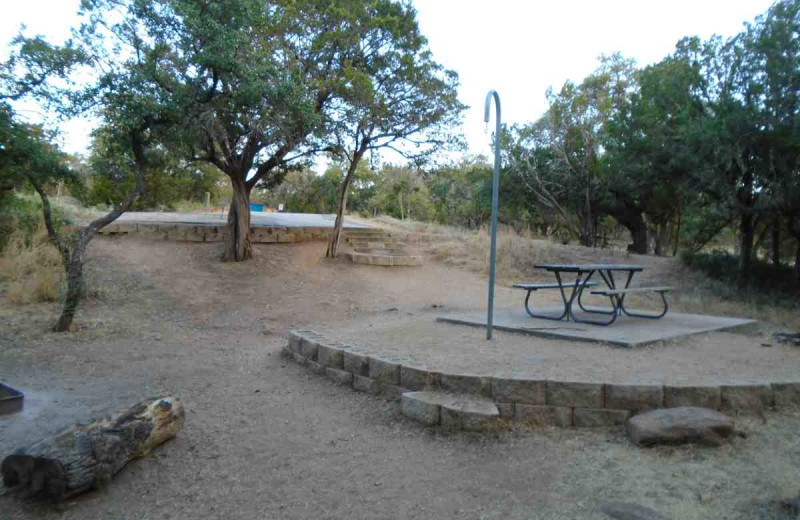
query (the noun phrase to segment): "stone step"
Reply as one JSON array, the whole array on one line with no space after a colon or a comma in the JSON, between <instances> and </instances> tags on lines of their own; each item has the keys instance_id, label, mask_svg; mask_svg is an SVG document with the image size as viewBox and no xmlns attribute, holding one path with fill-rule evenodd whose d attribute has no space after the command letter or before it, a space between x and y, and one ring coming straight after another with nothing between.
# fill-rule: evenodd
<instances>
[{"instance_id":1,"label":"stone step","mask_svg":"<svg viewBox=\"0 0 800 520\"><path fill-rule=\"evenodd\" d=\"M354 263L369 265L384 266L417 266L422 265L422 257L416 256L406 256L364 253L352 252L348 252L346 256Z\"/></svg>"},{"instance_id":2,"label":"stone step","mask_svg":"<svg viewBox=\"0 0 800 520\"><path fill-rule=\"evenodd\" d=\"M408 256L404 249L400 248L390 248L386 247L382 248L356 247L353 247L353 251L358 253L377 254L381 255L398 256Z\"/></svg>"},{"instance_id":3,"label":"stone step","mask_svg":"<svg viewBox=\"0 0 800 520\"><path fill-rule=\"evenodd\" d=\"M474 396L431 391L405 392L401 397L401 405L402 413L410 418L427 425L440 425L447 428L474 431L484 431L497 428L499 421L499 411L497 407L491 400Z\"/></svg>"},{"instance_id":4,"label":"stone step","mask_svg":"<svg viewBox=\"0 0 800 520\"><path fill-rule=\"evenodd\" d=\"M367 231L361 231L355 232L351 230L346 231L342 234L346 237L362 237L385 236L391 236L391 235L382 231L371 230Z\"/></svg>"}]
</instances>

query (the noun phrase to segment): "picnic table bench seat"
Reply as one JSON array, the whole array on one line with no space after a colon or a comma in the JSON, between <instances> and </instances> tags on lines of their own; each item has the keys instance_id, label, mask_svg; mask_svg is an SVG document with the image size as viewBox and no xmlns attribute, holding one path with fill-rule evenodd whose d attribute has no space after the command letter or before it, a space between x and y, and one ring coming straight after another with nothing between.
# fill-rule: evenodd
<instances>
[{"instance_id":1,"label":"picnic table bench seat","mask_svg":"<svg viewBox=\"0 0 800 520\"><path fill-rule=\"evenodd\" d=\"M575 283L516 283L511 287L522 289L527 291L525 302L525 310L531 317L545 319L556 320L560 320L566 317L568 312L568 308L566 303L567 298L563 291L568 289L579 290ZM564 312L558 317L535 313L530 308L529 303L532 292L544 289L560 289L562 292L562 297L565 302ZM593 287L598 285L598 282L588 281L590 282L579 282L580 290L581 294L583 287ZM584 308L580 299L580 292L578 295L578 304L583 310Z\"/></svg>"},{"instance_id":2,"label":"picnic table bench seat","mask_svg":"<svg viewBox=\"0 0 800 520\"><path fill-rule=\"evenodd\" d=\"M665 293L675 290L673 287L665 286L652 286L650 287L632 287L617 289L612 289L608 288L590 291L592 294L608 296L612 298L617 298L617 302L616 307L625 314L629 316L636 317L654 319L658 319L666 315L668 308L668 303L666 299ZM657 314L645 313L639 313L631 311L624 307L623 303L625 294L636 293L644 293L646 292L656 292L661 296L663 304L663 311Z\"/></svg>"},{"instance_id":3,"label":"picnic table bench seat","mask_svg":"<svg viewBox=\"0 0 800 520\"><path fill-rule=\"evenodd\" d=\"M529 291L533 291L541 289L559 289L562 287L571 287L573 284L566 284L562 285L557 283L518 283L513 285L514 288L524 289ZM596 286L599 284L596 282L588 282L585 286L590 287Z\"/></svg>"},{"instance_id":4,"label":"picnic table bench seat","mask_svg":"<svg viewBox=\"0 0 800 520\"><path fill-rule=\"evenodd\" d=\"M600 289L591 291L592 294L604 295L608 296L613 295L618 295L631 293L654 292L668 292L674 290L674 287L662 286L656 286L652 287L636 287L617 289Z\"/></svg>"}]
</instances>

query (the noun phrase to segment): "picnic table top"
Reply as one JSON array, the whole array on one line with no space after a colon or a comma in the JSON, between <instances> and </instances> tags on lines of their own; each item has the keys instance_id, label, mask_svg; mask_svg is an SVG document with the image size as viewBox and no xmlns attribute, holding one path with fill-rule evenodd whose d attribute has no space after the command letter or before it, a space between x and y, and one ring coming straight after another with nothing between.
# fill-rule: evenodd
<instances>
[{"instance_id":1,"label":"picnic table top","mask_svg":"<svg viewBox=\"0 0 800 520\"><path fill-rule=\"evenodd\" d=\"M551 271L573 272L584 271L642 271L645 267L641 265L625 264L537 264L533 267L544 269Z\"/></svg>"}]
</instances>

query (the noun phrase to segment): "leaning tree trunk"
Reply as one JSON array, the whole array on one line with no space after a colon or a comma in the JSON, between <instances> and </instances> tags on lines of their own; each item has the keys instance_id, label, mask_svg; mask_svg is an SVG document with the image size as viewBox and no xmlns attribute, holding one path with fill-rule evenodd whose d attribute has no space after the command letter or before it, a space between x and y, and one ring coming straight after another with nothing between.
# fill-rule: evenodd
<instances>
[{"instance_id":1,"label":"leaning tree trunk","mask_svg":"<svg viewBox=\"0 0 800 520\"><path fill-rule=\"evenodd\" d=\"M368 141L364 140L359 148L354 154L344 179L340 190L336 217L326 253L326 257L333 258L337 256L342 227L343 227L344 213L348 196L349 187L357 167L369 143Z\"/></svg>"},{"instance_id":2,"label":"leaning tree trunk","mask_svg":"<svg viewBox=\"0 0 800 520\"><path fill-rule=\"evenodd\" d=\"M19 450L3 463L3 476L6 483L12 480L15 472L18 477L21 471L36 471L36 467L54 467L59 469L43 477L46 482L39 482L38 489L20 489L35 492L42 491L55 501L105 485L131 460L145 456L154 448L177 435L183 425L185 415L183 406L179 398L166 396L147 399L130 408L115 415L84 425L80 425L67 429L52 437L46 438ZM26 479L23 473L19 486L33 486L35 474Z\"/></svg>"},{"instance_id":3,"label":"leaning tree trunk","mask_svg":"<svg viewBox=\"0 0 800 520\"><path fill-rule=\"evenodd\" d=\"M243 176L241 177L231 177L233 192L233 196L229 211L225 239L225 249L222 261L244 261L252 258L252 245L250 239L250 190L247 186Z\"/></svg>"},{"instance_id":4,"label":"leaning tree trunk","mask_svg":"<svg viewBox=\"0 0 800 520\"><path fill-rule=\"evenodd\" d=\"M79 304L86 294L83 270L87 246L91 237L84 233L79 233L75 238L71 251L71 255L67 272L67 279L68 285L64 305L61 316L54 327L54 331L59 332L64 332L70 330L73 320Z\"/></svg>"},{"instance_id":5,"label":"leaning tree trunk","mask_svg":"<svg viewBox=\"0 0 800 520\"><path fill-rule=\"evenodd\" d=\"M132 149L137 169L136 185L133 191L123 203L111 212L95 220L76 234L71 249L66 243L56 229L52 221L51 210L49 200L42 186L33 175L28 175L29 180L41 198L46 229L50 239L61 254L68 281L68 288L62 313L53 330L57 332L65 332L70 330L78 306L85 293L85 283L83 277L83 267L88 244L102 228L114 221L126 211L128 211L143 192L145 179L145 163L144 146L142 134L144 127L136 130L131 131Z\"/></svg>"}]
</instances>

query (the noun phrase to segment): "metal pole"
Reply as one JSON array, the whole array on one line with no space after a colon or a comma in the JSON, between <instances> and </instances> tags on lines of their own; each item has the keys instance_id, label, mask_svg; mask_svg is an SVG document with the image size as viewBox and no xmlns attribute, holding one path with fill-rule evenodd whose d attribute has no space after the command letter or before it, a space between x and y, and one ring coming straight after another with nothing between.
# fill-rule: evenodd
<instances>
[{"instance_id":1,"label":"metal pole","mask_svg":"<svg viewBox=\"0 0 800 520\"><path fill-rule=\"evenodd\" d=\"M495 155L494 160L492 198L491 229L490 269L488 299L487 326L487 340L491 340L492 336L493 324L494 291L495 279L496 245L499 179L500 153L501 119L501 108L499 95L496 91L492 90L487 94L485 102L484 121L488 124L490 116L491 101L494 97L496 108Z\"/></svg>"}]
</instances>

